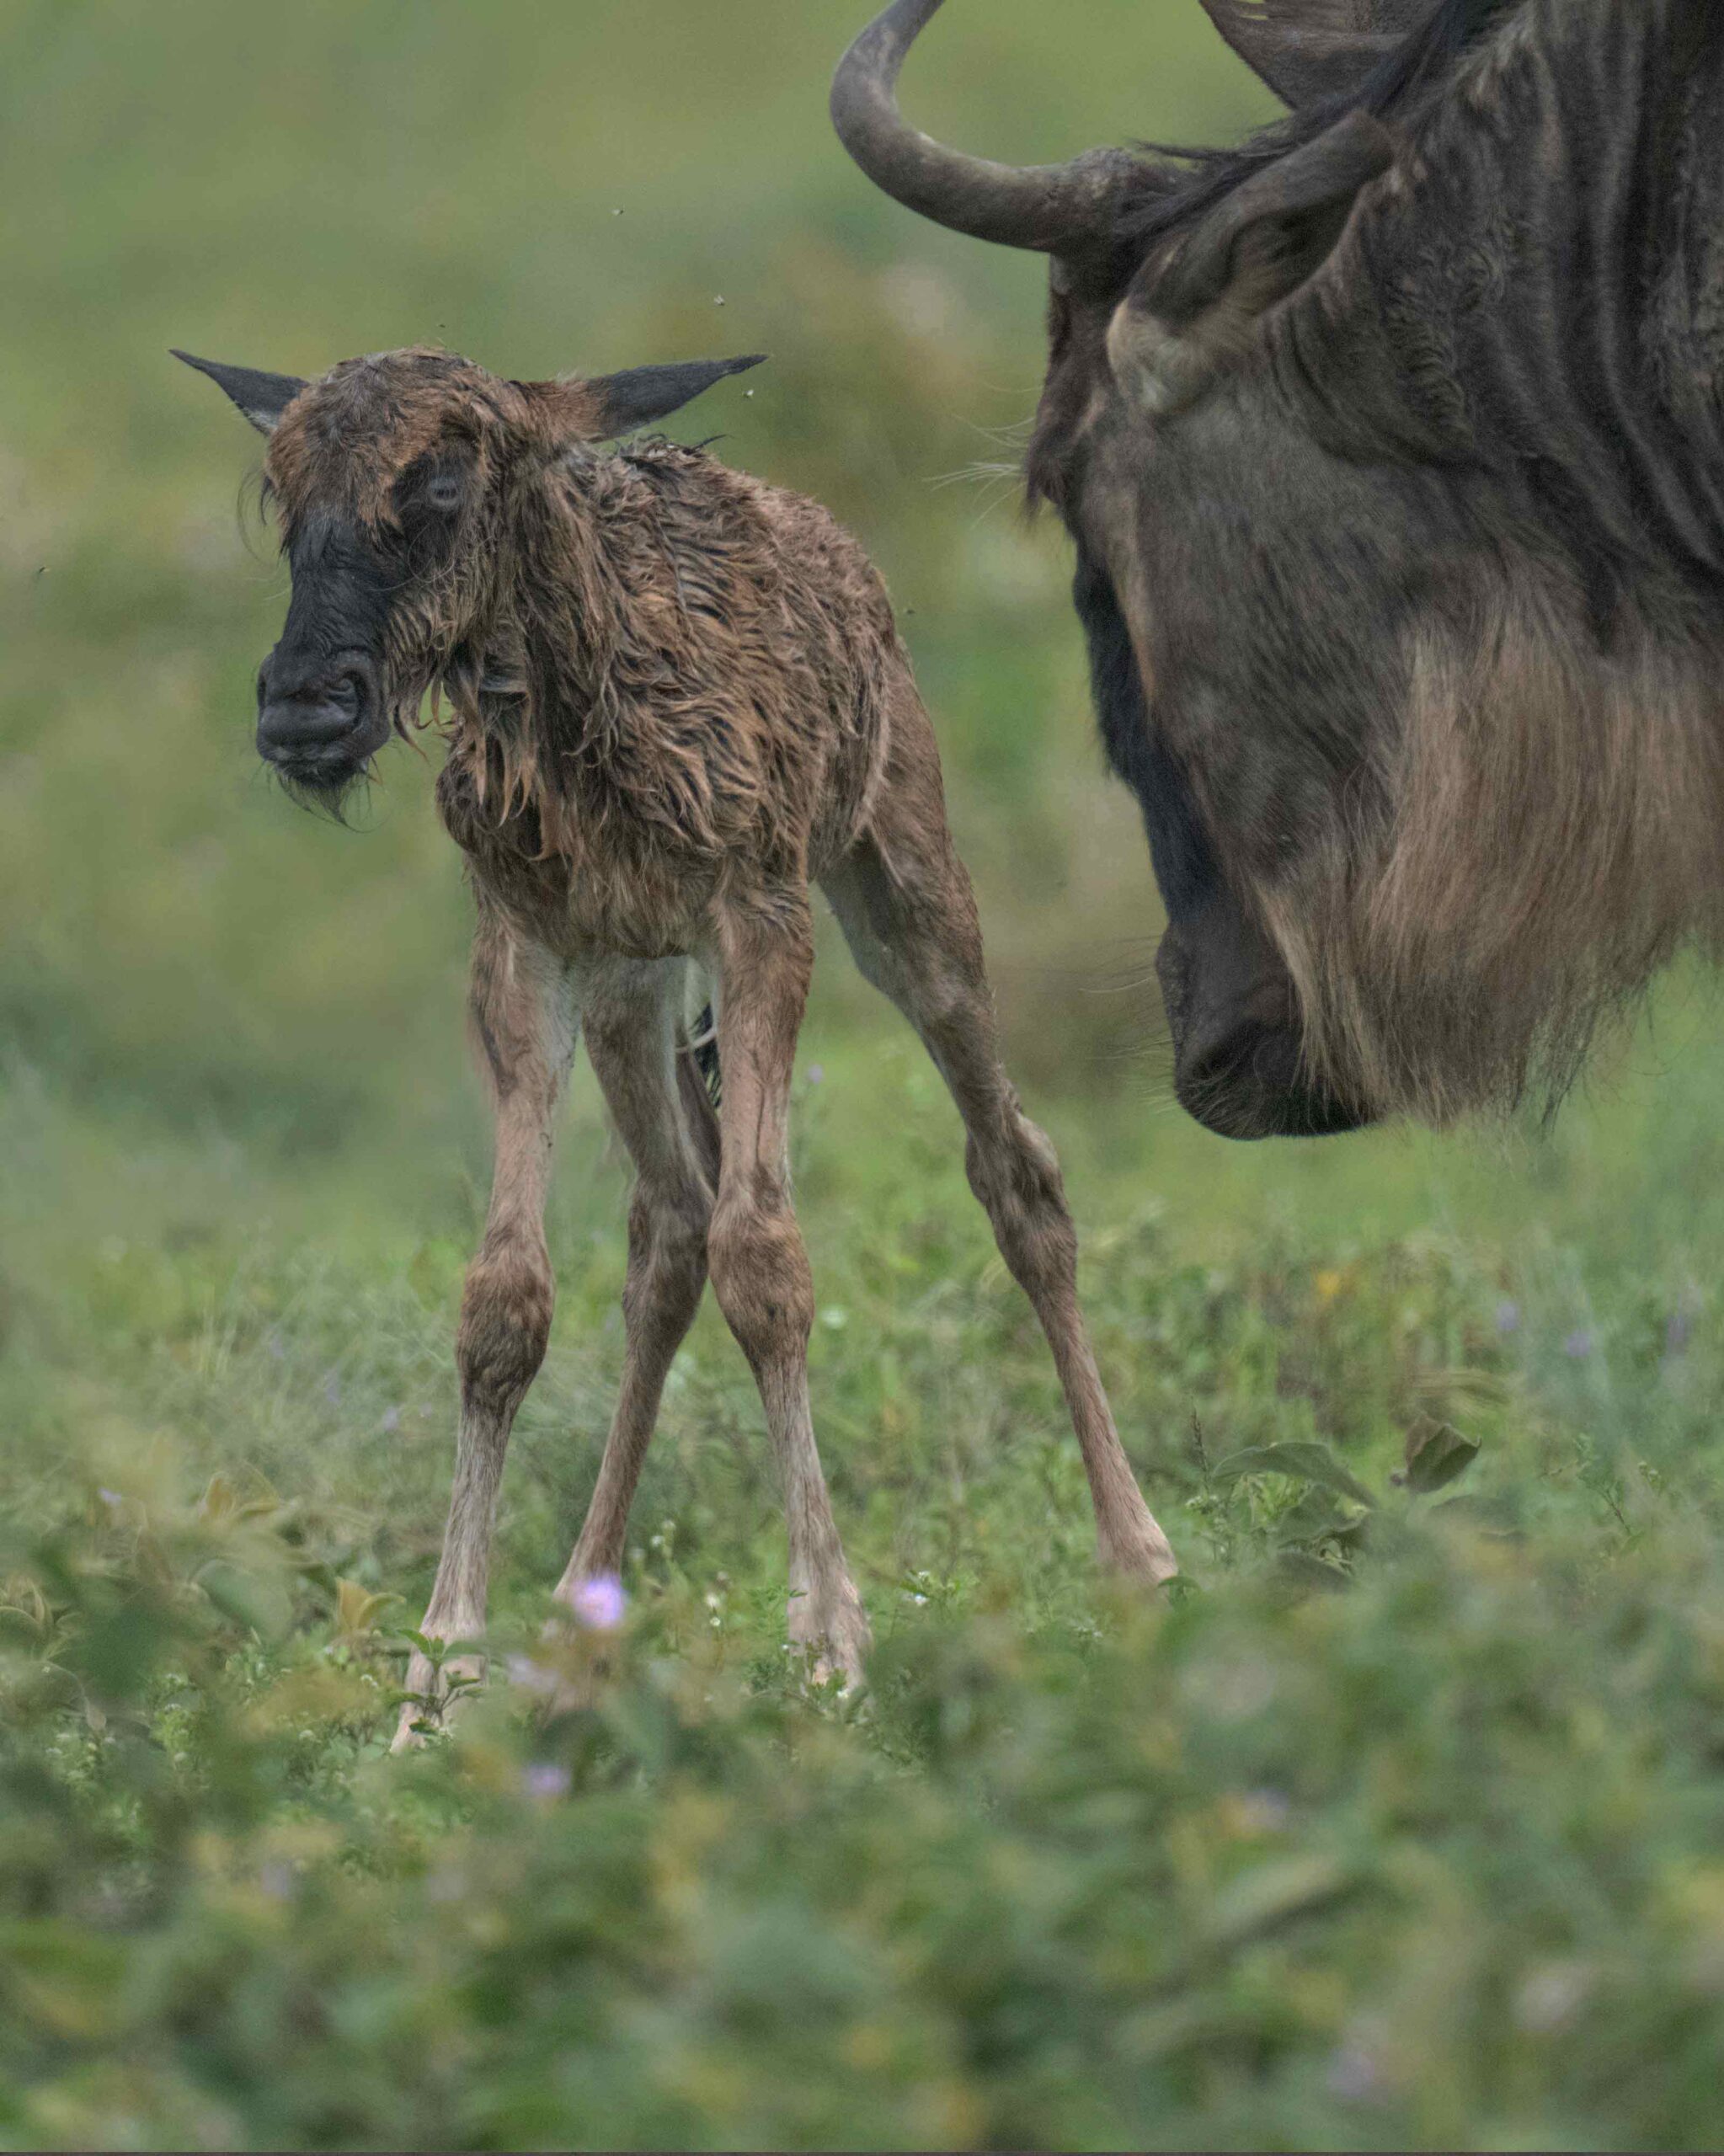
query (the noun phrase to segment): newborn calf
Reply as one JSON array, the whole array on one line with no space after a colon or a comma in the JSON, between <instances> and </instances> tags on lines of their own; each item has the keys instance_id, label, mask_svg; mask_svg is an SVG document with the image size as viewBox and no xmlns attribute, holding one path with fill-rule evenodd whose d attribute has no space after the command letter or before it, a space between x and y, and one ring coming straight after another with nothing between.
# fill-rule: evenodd
<instances>
[{"instance_id":1,"label":"newborn calf","mask_svg":"<svg viewBox=\"0 0 1724 2156\"><path fill-rule=\"evenodd\" d=\"M554 1289L542 1225L557 1112L579 1037L634 1164L622 1386L588 1516L557 1594L565 1602L622 1563L627 1519L670 1366L711 1276L723 1312L753 1369L786 1491L792 1636L825 1668L858 1677L869 1631L833 1519L811 1424L805 1360L814 1301L787 1173L787 1107L813 958L810 885L825 889L860 968L919 1031L965 1122L969 1179L1049 1338L1089 1476L1104 1563L1154 1582L1176 1570L1116 1434L1075 1296L1075 1241L1054 1155L1002 1072L973 894L947 832L937 746L881 582L857 543L819 506L660 440L600 446L663 417L750 360L638 371L596 381L508 382L438 350L409 350L347 361L315 383L194 360L271 440L265 469L293 578L286 628L259 676L259 750L294 790L333 803L440 691L449 741L438 806L467 861L478 907L470 1011L497 1118L494 1182L485 1237L467 1278L457 1343L462 1401L453 1501L424 1633L453 1641L483 1634L495 1501L510 1426L547 1349ZM714 1011L723 1105L714 1113L686 1020L705 999ZM420 1656L408 1684L435 1712L436 1674ZM398 1745L426 1709L408 1707Z\"/></svg>"}]
</instances>

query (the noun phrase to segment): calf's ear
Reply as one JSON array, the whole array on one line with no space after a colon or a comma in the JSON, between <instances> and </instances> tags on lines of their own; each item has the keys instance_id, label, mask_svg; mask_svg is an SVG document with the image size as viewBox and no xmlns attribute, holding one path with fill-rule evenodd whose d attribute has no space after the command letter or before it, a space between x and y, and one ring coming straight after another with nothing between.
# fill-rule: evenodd
<instances>
[{"instance_id":1,"label":"calf's ear","mask_svg":"<svg viewBox=\"0 0 1724 2156\"><path fill-rule=\"evenodd\" d=\"M286 406L307 386L302 379L216 363L175 349L171 355L213 380L255 429L266 435L273 433Z\"/></svg>"},{"instance_id":2,"label":"calf's ear","mask_svg":"<svg viewBox=\"0 0 1724 2156\"><path fill-rule=\"evenodd\" d=\"M1171 256L1159 256L1140 274L1109 327L1108 352L1118 380L1153 413L1166 414L1192 400L1226 360L1247 349L1261 317L1301 288L1326 263L1343 234L1360 190L1393 164L1395 141L1385 127L1363 111L1354 111L1319 136L1243 181L1203 220Z\"/></svg>"},{"instance_id":3,"label":"calf's ear","mask_svg":"<svg viewBox=\"0 0 1724 2156\"><path fill-rule=\"evenodd\" d=\"M713 361L699 361L640 368L587 381L579 386L593 402L586 430L595 440L624 435L670 415L724 378L748 371L762 363L766 355L754 355Z\"/></svg>"}]
</instances>

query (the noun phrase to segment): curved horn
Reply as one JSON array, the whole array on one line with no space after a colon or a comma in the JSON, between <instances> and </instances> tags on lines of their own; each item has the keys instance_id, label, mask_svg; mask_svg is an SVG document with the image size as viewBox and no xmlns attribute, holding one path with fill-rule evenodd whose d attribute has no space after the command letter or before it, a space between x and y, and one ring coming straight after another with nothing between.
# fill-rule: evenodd
<instances>
[{"instance_id":1,"label":"curved horn","mask_svg":"<svg viewBox=\"0 0 1724 2156\"><path fill-rule=\"evenodd\" d=\"M942 4L942 0L895 0L857 39L838 67L831 96L832 120L846 150L865 174L894 199L943 227L987 241L1049 254L1075 251L1104 236L1122 181L1143 170L1138 161L1123 151L1095 151L1062 165L1021 169L948 149L912 127L902 117L896 98L896 83L910 46Z\"/></svg>"},{"instance_id":2,"label":"curved horn","mask_svg":"<svg viewBox=\"0 0 1724 2156\"><path fill-rule=\"evenodd\" d=\"M1202 0L1206 11L1225 40L1284 103L1297 110L1332 97L1357 94L1374 69L1396 51L1433 13L1438 0Z\"/></svg>"}]
</instances>

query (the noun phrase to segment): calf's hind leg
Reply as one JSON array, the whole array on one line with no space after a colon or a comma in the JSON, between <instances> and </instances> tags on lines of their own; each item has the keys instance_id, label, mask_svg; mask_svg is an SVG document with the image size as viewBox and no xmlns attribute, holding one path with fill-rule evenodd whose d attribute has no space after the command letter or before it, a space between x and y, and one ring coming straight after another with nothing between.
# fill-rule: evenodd
<instances>
[{"instance_id":1,"label":"calf's hind leg","mask_svg":"<svg viewBox=\"0 0 1724 2156\"><path fill-rule=\"evenodd\" d=\"M895 1002L914 1025L950 1089L968 1130L966 1163L972 1189L987 1210L1002 1257L1031 1300L1050 1346L1092 1487L1102 1561L1111 1569L1159 1584L1178 1570L1169 1544L1146 1505L1117 1433L1076 1297L1076 1243L1056 1156L1048 1138L1027 1118L998 1058L996 1025L971 884L947 833L937 754L925 712L910 696L894 713L892 756L867 835L823 883L862 974Z\"/></svg>"},{"instance_id":2,"label":"calf's hind leg","mask_svg":"<svg viewBox=\"0 0 1724 2156\"><path fill-rule=\"evenodd\" d=\"M867 1618L848 1572L817 1451L808 1399L807 1351L813 1321L812 1276L788 1193L787 1118L793 1059L812 969L813 945L806 900L772 909L730 908L720 924L718 1050L723 1078L719 1188L707 1246L713 1283L725 1318L754 1370L784 1487L789 1544L791 1642L814 1655L815 1673L859 1679L869 1638Z\"/></svg>"},{"instance_id":3,"label":"calf's hind leg","mask_svg":"<svg viewBox=\"0 0 1724 2156\"><path fill-rule=\"evenodd\" d=\"M579 1019L574 980L563 962L516 936L482 903L469 990L472 1028L495 1103L495 1160L493 1188L483 1241L467 1273L456 1342L461 1400L455 1479L441 1559L421 1630L428 1637L450 1641L476 1638L485 1628L490 1549L498 1492L512 1424L546 1352L555 1288L542 1226L553 1146L553 1124L572 1062ZM408 1749L419 1740L415 1724L446 1705L431 1660L418 1652L409 1664L395 1750ZM478 1675L483 1663L471 1656L445 1662L443 1678Z\"/></svg>"}]
</instances>

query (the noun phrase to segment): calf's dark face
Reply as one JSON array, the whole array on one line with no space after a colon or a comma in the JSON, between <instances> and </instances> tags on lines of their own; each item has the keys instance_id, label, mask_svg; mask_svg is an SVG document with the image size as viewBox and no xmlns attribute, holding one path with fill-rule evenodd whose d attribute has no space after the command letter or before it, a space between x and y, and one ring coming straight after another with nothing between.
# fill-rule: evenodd
<instances>
[{"instance_id":1,"label":"calf's dark face","mask_svg":"<svg viewBox=\"0 0 1724 2156\"><path fill-rule=\"evenodd\" d=\"M495 562L496 512L509 446L531 408L526 393L442 352L410 351L345 362L316 383L191 361L212 376L270 442L264 477L281 523L292 594L281 637L259 670L258 752L295 790L331 803L363 774L394 731L404 731L420 700L485 608Z\"/></svg>"},{"instance_id":2,"label":"calf's dark face","mask_svg":"<svg viewBox=\"0 0 1724 2156\"><path fill-rule=\"evenodd\" d=\"M391 722L385 688L389 606L400 582L387 551L370 541L352 520L323 511L300 520L286 542L293 593L281 638L263 663L258 678L257 745L260 756L296 788L318 796L340 795L390 739Z\"/></svg>"},{"instance_id":3,"label":"calf's dark face","mask_svg":"<svg viewBox=\"0 0 1724 2156\"><path fill-rule=\"evenodd\" d=\"M264 476L281 521L293 591L282 636L259 670L257 739L259 755L296 790L330 802L361 776L394 731L405 732L424 695L462 658L468 670L482 667L505 594L511 510L561 459L665 417L725 377L759 365L761 355L644 367L588 380L509 381L440 350L411 349L347 360L314 383L175 355L213 380L270 442Z\"/></svg>"}]
</instances>

